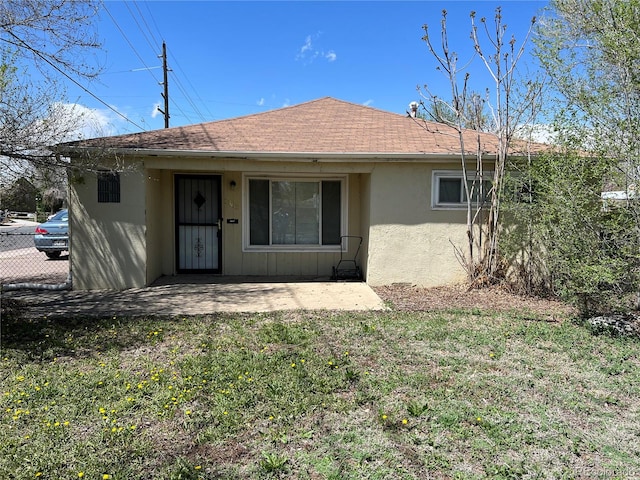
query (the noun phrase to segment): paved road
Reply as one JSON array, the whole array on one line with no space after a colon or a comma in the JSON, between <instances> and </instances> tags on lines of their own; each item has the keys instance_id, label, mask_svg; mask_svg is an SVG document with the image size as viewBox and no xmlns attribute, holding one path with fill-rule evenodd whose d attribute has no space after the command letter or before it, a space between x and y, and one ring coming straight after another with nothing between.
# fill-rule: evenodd
<instances>
[{"instance_id":1,"label":"paved road","mask_svg":"<svg viewBox=\"0 0 640 480\"><path fill-rule=\"evenodd\" d=\"M45 254L37 251L33 243L33 233L38 223L15 219L12 223L0 226L0 284L30 283L59 284L65 282L68 276L69 268L68 254L55 260L48 259Z\"/></svg>"},{"instance_id":2,"label":"paved road","mask_svg":"<svg viewBox=\"0 0 640 480\"><path fill-rule=\"evenodd\" d=\"M24 248L33 244L33 235L37 224L39 223L21 220L16 220L0 225L0 252L2 252Z\"/></svg>"}]
</instances>

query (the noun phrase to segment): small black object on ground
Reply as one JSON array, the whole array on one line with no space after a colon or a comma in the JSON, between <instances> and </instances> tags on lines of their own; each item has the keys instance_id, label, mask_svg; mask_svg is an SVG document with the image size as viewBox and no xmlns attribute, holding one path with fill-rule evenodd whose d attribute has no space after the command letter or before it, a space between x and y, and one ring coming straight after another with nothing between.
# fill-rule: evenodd
<instances>
[{"instance_id":1,"label":"small black object on ground","mask_svg":"<svg viewBox=\"0 0 640 480\"><path fill-rule=\"evenodd\" d=\"M363 278L362 271L358 265L357 262L358 255L362 244L362 237L358 236L340 236L340 243L341 247L340 254L340 259L337 265L333 267L331 279L335 281L362 281ZM345 258L348 254L348 242L350 238L357 243L357 248L352 258Z\"/></svg>"}]
</instances>

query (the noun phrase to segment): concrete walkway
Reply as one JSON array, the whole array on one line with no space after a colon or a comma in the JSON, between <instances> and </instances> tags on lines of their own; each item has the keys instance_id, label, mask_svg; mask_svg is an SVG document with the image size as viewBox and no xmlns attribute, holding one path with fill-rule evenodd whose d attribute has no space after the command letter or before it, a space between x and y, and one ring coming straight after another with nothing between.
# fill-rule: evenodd
<instances>
[{"instance_id":1,"label":"concrete walkway","mask_svg":"<svg viewBox=\"0 0 640 480\"><path fill-rule=\"evenodd\" d=\"M355 282L309 281L298 279L286 282L269 279L198 276L179 276L175 277L164 277L148 287L117 292L113 291L57 291L23 290L3 292L3 298L21 299L29 305L29 313L35 316L96 316L185 315L208 314L219 312L263 312L285 310L316 310L321 309L350 311L385 310L385 305L375 292L365 283Z\"/></svg>"}]
</instances>

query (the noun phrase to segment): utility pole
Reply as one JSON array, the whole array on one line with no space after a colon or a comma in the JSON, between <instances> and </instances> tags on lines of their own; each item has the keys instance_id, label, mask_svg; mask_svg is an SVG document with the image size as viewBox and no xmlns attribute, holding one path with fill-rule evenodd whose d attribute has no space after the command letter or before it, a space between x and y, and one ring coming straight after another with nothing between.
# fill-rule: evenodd
<instances>
[{"instance_id":1,"label":"utility pole","mask_svg":"<svg viewBox=\"0 0 640 480\"><path fill-rule=\"evenodd\" d=\"M168 81L168 70L167 63L166 44L163 40L163 44L162 55L159 56L163 59L163 82L160 84L164 86L164 92L161 94L164 100L164 111L159 106L157 110L164 115L164 120L165 128L169 128L169 104Z\"/></svg>"}]
</instances>

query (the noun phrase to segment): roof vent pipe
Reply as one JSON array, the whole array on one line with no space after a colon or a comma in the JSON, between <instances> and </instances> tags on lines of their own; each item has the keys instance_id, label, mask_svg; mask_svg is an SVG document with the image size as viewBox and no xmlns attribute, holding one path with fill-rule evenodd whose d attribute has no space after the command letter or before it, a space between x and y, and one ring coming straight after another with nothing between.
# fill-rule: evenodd
<instances>
[{"instance_id":1,"label":"roof vent pipe","mask_svg":"<svg viewBox=\"0 0 640 480\"><path fill-rule=\"evenodd\" d=\"M410 110L409 113L410 117L415 118L416 118L417 114L417 111L419 106L418 102L414 101L412 101L409 105Z\"/></svg>"}]
</instances>

